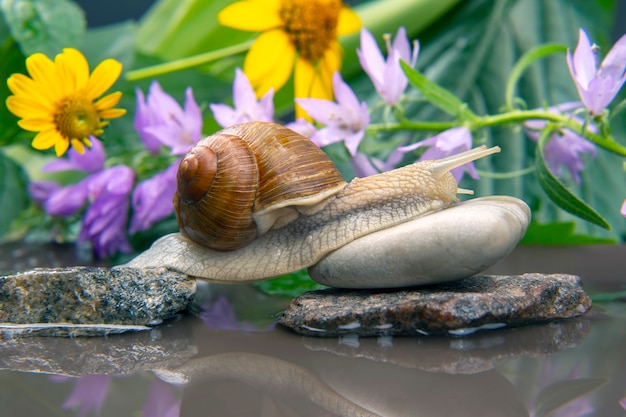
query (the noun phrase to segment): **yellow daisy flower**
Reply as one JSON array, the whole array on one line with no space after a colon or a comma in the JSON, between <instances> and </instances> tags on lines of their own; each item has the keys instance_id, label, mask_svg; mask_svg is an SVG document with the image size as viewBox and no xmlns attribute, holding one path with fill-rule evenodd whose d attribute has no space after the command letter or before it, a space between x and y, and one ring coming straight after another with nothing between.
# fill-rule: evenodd
<instances>
[{"instance_id":1,"label":"yellow daisy flower","mask_svg":"<svg viewBox=\"0 0 626 417\"><path fill-rule=\"evenodd\" d=\"M99 136L108 124L104 119L111 119L120 117L126 113L125 109L113 108L120 100L122 93L116 92L96 100L113 85L121 73L122 64L113 59L107 59L101 62L90 75L88 62L79 50L67 48L56 56L54 62L42 53L36 53L26 58L26 66L30 77L23 74L12 74L8 80L8 87L14 95L7 97L6 104L9 110L21 119L18 123L21 128L38 133L33 140L32 145L34 149L45 150L54 147L57 156L62 156L68 149L70 145L79 153L84 153L85 146L91 147L89 136Z\"/></svg>"},{"instance_id":2,"label":"yellow daisy flower","mask_svg":"<svg viewBox=\"0 0 626 417\"><path fill-rule=\"evenodd\" d=\"M342 50L337 40L338 36L357 32L362 25L356 13L343 5L342 0L246 0L236 2L225 8L217 16L222 25L241 30L262 32L251 46L244 63L244 70L259 98L271 88L278 90L286 83L295 67L294 75L295 97L333 99L332 78L333 73L340 69Z\"/></svg>"}]
</instances>

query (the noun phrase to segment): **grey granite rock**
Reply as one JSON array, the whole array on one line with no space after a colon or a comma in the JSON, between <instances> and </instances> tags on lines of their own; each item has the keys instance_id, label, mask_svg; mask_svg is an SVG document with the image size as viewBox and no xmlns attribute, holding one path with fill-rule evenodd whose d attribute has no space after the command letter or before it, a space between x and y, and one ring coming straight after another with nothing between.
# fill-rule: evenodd
<instances>
[{"instance_id":1,"label":"grey granite rock","mask_svg":"<svg viewBox=\"0 0 626 417\"><path fill-rule=\"evenodd\" d=\"M442 334L461 336L482 330L521 325L584 315L590 309L591 301L584 291L579 277L571 275L530 273L516 276L475 276L450 283L416 288L396 290L353 290L331 289L308 292L293 300L281 318L279 323L299 333L312 336L331 337L346 335L373 336L388 335L419 335Z\"/></svg>"},{"instance_id":2,"label":"grey granite rock","mask_svg":"<svg viewBox=\"0 0 626 417\"><path fill-rule=\"evenodd\" d=\"M145 269L119 267L111 268L69 267L54 269L38 269L0 277L0 331L4 334L79 335L108 334L127 330L139 330L141 326L155 325L186 309L194 296L196 287L195 280L163 268Z\"/></svg>"}]
</instances>

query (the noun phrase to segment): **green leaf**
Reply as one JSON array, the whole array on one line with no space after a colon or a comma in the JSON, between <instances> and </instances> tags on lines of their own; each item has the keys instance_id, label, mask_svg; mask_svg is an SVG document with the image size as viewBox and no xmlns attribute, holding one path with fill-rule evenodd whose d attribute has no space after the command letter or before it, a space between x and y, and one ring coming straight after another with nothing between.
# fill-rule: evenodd
<instances>
[{"instance_id":1,"label":"green leaf","mask_svg":"<svg viewBox=\"0 0 626 417\"><path fill-rule=\"evenodd\" d=\"M401 65L410 83L420 90L422 94L428 101L453 117L459 117L470 120L477 118L458 97L446 89L436 83L431 81L422 74L408 65L405 61L400 61Z\"/></svg>"},{"instance_id":2,"label":"green leaf","mask_svg":"<svg viewBox=\"0 0 626 417\"><path fill-rule=\"evenodd\" d=\"M281 296L296 297L308 291L316 290L325 288L327 287L312 281L305 269L298 272L255 283L255 286L265 293L270 295Z\"/></svg>"},{"instance_id":3,"label":"green leaf","mask_svg":"<svg viewBox=\"0 0 626 417\"><path fill-rule=\"evenodd\" d=\"M252 32L241 31L221 26L217 19L218 12L230 4L233 0L216 0L208 2L204 0L160 0L151 7L141 20L137 38L137 47L141 53L151 56L155 56L167 61L186 57L237 44L252 38L256 34Z\"/></svg>"},{"instance_id":4,"label":"green leaf","mask_svg":"<svg viewBox=\"0 0 626 417\"><path fill-rule=\"evenodd\" d=\"M89 29L84 37L81 47L89 62L95 65L100 62L108 58L113 58L119 61L123 64L124 69L130 68L134 64L135 50L136 25L132 20L106 26Z\"/></svg>"},{"instance_id":5,"label":"green leaf","mask_svg":"<svg viewBox=\"0 0 626 417\"><path fill-rule=\"evenodd\" d=\"M543 131L536 148L535 164L537 176L541 186L553 202L566 211L573 214L578 217L609 230L610 226L598 213L586 204L561 184L548 169L543 151L553 132L548 128Z\"/></svg>"},{"instance_id":6,"label":"green leaf","mask_svg":"<svg viewBox=\"0 0 626 417\"><path fill-rule=\"evenodd\" d=\"M0 151L0 213L3 213L0 217L0 236L6 233L10 225L20 212L26 208L29 202L27 191L28 180L22 168L11 159L7 157L4 153Z\"/></svg>"},{"instance_id":7,"label":"green leaf","mask_svg":"<svg viewBox=\"0 0 626 417\"><path fill-rule=\"evenodd\" d=\"M21 129L16 125L19 119L9 111L5 104L5 99L11 94L6 82L0 82L0 126L3 126L0 130L0 147L8 144L17 142L20 138ZM25 72L25 58L11 37L7 37L0 47L0 61L3 63L0 66L0 80L6 80L14 73L21 73Z\"/></svg>"},{"instance_id":8,"label":"green leaf","mask_svg":"<svg viewBox=\"0 0 626 417\"><path fill-rule=\"evenodd\" d=\"M41 52L51 57L59 53L65 47L75 47L79 45L85 30L86 24L83 12L74 2L67 0L0 0L0 9L9 27L11 35L19 45L23 53L28 56L36 52Z\"/></svg>"},{"instance_id":9,"label":"green leaf","mask_svg":"<svg viewBox=\"0 0 626 417\"><path fill-rule=\"evenodd\" d=\"M618 242L615 238L602 238L575 233L576 224L573 222L558 222L545 224L541 224L533 221L528 228L521 242L522 244L543 245L576 245L599 244L613 244Z\"/></svg>"}]
</instances>

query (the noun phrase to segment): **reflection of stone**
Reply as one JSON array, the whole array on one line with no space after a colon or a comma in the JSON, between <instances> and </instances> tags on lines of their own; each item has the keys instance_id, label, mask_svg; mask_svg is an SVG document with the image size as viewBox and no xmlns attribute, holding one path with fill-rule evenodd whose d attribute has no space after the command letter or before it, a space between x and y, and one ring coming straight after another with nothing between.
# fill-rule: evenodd
<instances>
[{"instance_id":1,"label":"reflection of stone","mask_svg":"<svg viewBox=\"0 0 626 417\"><path fill-rule=\"evenodd\" d=\"M280 323L302 334L315 336L330 337L349 335L365 336L446 334L460 336L478 331L508 326L514 326L584 315L591 306L591 301L582 288L580 280L577 276L567 275L524 274L517 276L476 276L450 283L433 286L398 290L347 290L331 289L308 292L294 300L281 318Z\"/></svg>"},{"instance_id":2,"label":"reflection of stone","mask_svg":"<svg viewBox=\"0 0 626 417\"><path fill-rule=\"evenodd\" d=\"M93 325L132 325L134 331L138 325L154 325L186 309L195 293L196 282L183 275L160 268L139 270L122 267L109 268L69 267L56 269L38 269L0 277L0 333L24 332L41 334L64 335L98 334L98 326L93 328L67 327L68 324ZM62 324L57 328L44 327L39 330L34 326L24 330L17 326L2 326L3 323L18 324ZM105 326L100 333L108 334L116 331L114 327L109 328Z\"/></svg>"},{"instance_id":3,"label":"reflection of stone","mask_svg":"<svg viewBox=\"0 0 626 417\"><path fill-rule=\"evenodd\" d=\"M38 373L45 373L77 377L94 374L127 375L146 370L175 367L182 365L197 353L197 348L193 339L192 330L183 320L167 325L163 325L149 331L116 335L104 338L60 338L52 337L20 338L22 337L0 339L0 369L5 370Z\"/></svg>"},{"instance_id":4,"label":"reflection of stone","mask_svg":"<svg viewBox=\"0 0 626 417\"><path fill-rule=\"evenodd\" d=\"M565 348L571 348L579 344L590 330L589 319L573 319L532 326L503 329L496 332L482 332L461 338L439 337L431 337L426 340L418 338L393 338L389 336L355 339L355 343L346 343L345 339L314 338L308 337L303 340L305 345L309 350L329 352L342 356L364 358L374 361L390 363L408 368L415 368L430 372L441 372L453 374L471 374L487 371L522 356L543 357L556 353Z\"/></svg>"}]
</instances>

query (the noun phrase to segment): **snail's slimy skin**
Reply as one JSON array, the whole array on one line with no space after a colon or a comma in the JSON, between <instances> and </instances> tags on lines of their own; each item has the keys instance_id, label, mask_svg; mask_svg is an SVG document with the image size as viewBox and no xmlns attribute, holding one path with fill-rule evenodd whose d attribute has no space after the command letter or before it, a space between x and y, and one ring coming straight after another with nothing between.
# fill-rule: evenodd
<instances>
[{"instance_id":1,"label":"snail's slimy skin","mask_svg":"<svg viewBox=\"0 0 626 417\"><path fill-rule=\"evenodd\" d=\"M375 246L380 232L396 227L386 239L393 241L396 232L398 241L408 248L420 245L420 241L430 241L439 234L438 225L429 225L418 234L412 231L421 222L456 203L457 185L448 170L498 150L478 148L462 154L436 161L426 161L370 177L354 180L340 191L312 208L299 208L303 213L294 221L257 237L252 243L240 249L224 252L207 249L177 233L162 237L148 250L130 262L127 266L138 267L163 266L192 276L220 282L244 282L262 280L313 266L330 253L350 245L358 239L364 246ZM504 203L497 198L492 201L493 211L485 213L488 219L494 216L494 212L504 213L510 211L511 201L515 201L520 216L496 216L494 228L478 221L478 230L485 235L484 241L492 241L499 235L505 243L497 254L490 253L483 259L479 250L478 258L468 263L460 252L450 257L449 262L457 264L462 272L452 267L445 281L475 274L507 254L519 242L528 224L530 214L524 203L516 199L509 199ZM368 262L378 263L376 256L390 256L382 252L360 256L357 251L356 255L339 256L336 267L332 257L324 261L324 273L314 273L325 285L369 288L407 286L425 282L422 273L414 280L403 278L394 285L394 278L415 255L410 250L390 262L382 260L381 264L391 265L382 278L374 279L369 275L346 280L345 270L359 270L359 266ZM459 220L454 227L457 233L450 233L450 228L442 228L445 232L439 240L447 241L452 247L474 246L474 240L458 238L465 236L461 231L463 224L475 223L480 214L474 210L468 220ZM463 217L464 204L454 208L452 217ZM445 246L432 250L442 252L436 259L442 259L448 251ZM436 272L436 281L442 281L441 272ZM509 230L503 236L501 230Z\"/></svg>"}]
</instances>

